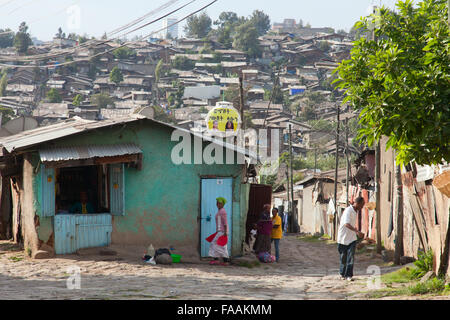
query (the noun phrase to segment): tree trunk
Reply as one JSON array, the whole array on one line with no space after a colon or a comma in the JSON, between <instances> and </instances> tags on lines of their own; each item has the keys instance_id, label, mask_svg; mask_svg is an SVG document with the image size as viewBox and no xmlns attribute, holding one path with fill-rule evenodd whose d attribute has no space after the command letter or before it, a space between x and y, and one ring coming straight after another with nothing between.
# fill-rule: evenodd
<instances>
[{"instance_id":1,"label":"tree trunk","mask_svg":"<svg viewBox=\"0 0 450 320\"><path fill-rule=\"evenodd\" d=\"M403 254L403 195L402 188L401 169L400 165L397 165L395 170L397 190L396 194L397 202L396 200L397 206L397 218L396 233L395 244L394 263L399 266L400 262L400 259Z\"/></svg>"},{"instance_id":2,"label":"tree trunk","mask_svg":"<svg viewBox=\"0 0 450 320\"><path fill-rule=\"evenodd\" d=\"M445 243L442 254L441 255L440 264L438 272L438 275L443 276L445 276L448 270L449 259L450 243L450 210L449 212L449 216L447 230L445 241Z\"/></svg>"}]
</instances>

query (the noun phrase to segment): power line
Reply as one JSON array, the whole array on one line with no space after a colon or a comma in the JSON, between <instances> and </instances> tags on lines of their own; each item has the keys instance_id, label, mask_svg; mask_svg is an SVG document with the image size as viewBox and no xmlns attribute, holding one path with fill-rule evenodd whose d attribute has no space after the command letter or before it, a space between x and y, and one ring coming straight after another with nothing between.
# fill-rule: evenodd
<instances>
[{"instance_id":1,"label":"power line","mask_svg":"<svg viewBox=\"0 0 450 320\"><path fill-rule=\"evenodd\" d=\"M131 42L127 42L117 47L110 49L100 53L90 56L86 58L72 61L65 62L57 65L49 65L45 66L33 65L13 65L0 63L0 66L8 67L31 68L52 68L64 66L72 64L83 61L88 61L93 58L100 56L113 51L119 48L127 46ZM155 31L149 34L139 37L139 41L150 37L156 33L158 33L168 28L178 24L201 11L202 11L218 1L219 0L214 0L209 3L201 8L191 13L179 20L173 23L168 26ZM156 21L160 20L172 13L166 15L157 19ZM146 26L146 25L140 27L142 28ZM107 42L109 41L104 41Z\"/></svg>"},{"instance_id":2,"label":"power line","mask_svg":"<svg viewBox=\"0 0 450 320\"><path fill-rule=\"evenodd\" d=\"M44 60L50 58L58 57L59 56L72 54L81 49L83 49L93 44L99 45L108 42L109 40L101 43L97 43L96 40L88 40L88 41L75 48L71 48L66 50L64 50L58 53L48 53L39 55L16 57L0 56L0 59L4 61L20 61L27 62L35 60ZM172 0L167 3L152 11L145 16L153 15L159 11L163 10L174 2L178 2L180 0ZM115 29L117 30L123 30L125 26ZM128 24L131 25L134 21Z\"/></svg>"},{"instance_id":3,"label":"power line","mask_svg":"<svg viewBox=\"0 0 450 320\"><path fill-rule=\"evenodd\" d=\"M2 4L0 4L0 8L2 8L8 5L14 1L16 0L10 0Z\"/></svg>"},{"instance_id":4,"label":"power line","mask_svg":"<svg viewBox=\"0 0 450 320\"><path fill-rule=\"evenodd\" d=\"M171 5L176 3L180 1L181 0L172 0L158 8L159 9L154 10L151 12L123 26L112 31L107 35L109 36L110 34L112 35L120 32L137 24L143 21L147 18L155 14L157 12L155 11L160 11L170 6Z\"/></svg>"},{"instance_id":5,"label":"power line","mask_svg":"<svg viewBox=\"0 0 450 320\"><path fill-rule=\"evenodd\" d=\"M71 48L57 53L50 53L27 56L18 57L0 56L0 60L4 61L27 62L35 61L40 60L45 60L51 58L55 58L60 56L73 54L81 49L88 47L94 44L98 46L111 41L115 39L111 39L98 42L95 40L90 40L80 45L75 48ZM113 34L125 30L128 28L135 25L140 22L144 20L148 17L154 15L158 12L166 9L176 2L179 2L179 0L171 0L158 8L137 19L126 25L116 29L109 34ZM143 28L164 18L165 17L178 11L198 0L193 0L181 6L165 15L161 17L134 29L121 35L122 37ZM120 39L120 36L116 38L116 39Z\"/></svg>"},{"instance_id":6,"label":"power line","mask_svg":"<svg viewBox=\"0 0 450 320\"><path fill-rule=\"evenodd\" d=\"M70 4L67 6L66 6L59 10L54 12L49 15L44 16L31 21L30 24L35 23L56 15L64 11L80 2L80 0L75 0Z\"/></svg>"},{"instance_id":7,"label":"power line","mask_svg":"<svg viewBox=\"0 0 450 320\"><path fill-rule=\"evenodd\" d=\"M29 5L29 4L37 2L37 0L32 0L30 1L29 1L23 4L18 7L17 7L8 13L8 15L12 14L12 13Z\"/></svg>"}]
</instances>

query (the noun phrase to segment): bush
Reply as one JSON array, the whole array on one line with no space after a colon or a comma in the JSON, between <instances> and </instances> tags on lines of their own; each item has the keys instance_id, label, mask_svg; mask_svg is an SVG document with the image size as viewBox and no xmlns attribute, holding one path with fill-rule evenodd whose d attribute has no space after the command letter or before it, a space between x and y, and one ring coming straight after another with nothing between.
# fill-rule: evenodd
<instances>
[{"instance_id":1,"label":"bush","mask_svg":"<svg viewBox=\"0 0 450 320\"><path fill-rule=\"evenodd\" d=\"M418 283L415 285L410 287L409 289L411 294L418 295L418 294L437 293L441 293L445 288L445 281L441 279L437 278L432 279L422 283Z\"/></svg>"},{"instance_id":2,"label":"bush","mask_svg":"<svg viewBox=\"0 0 450 320\"><path fill-rule=\"evenodd\" d=\"M415 279L417 279L421 278L428 272L432 270L433 264L433 254L432 250L428 250L430 251L424 253L424 252L419 253L418 258L413 264L417 267L412 269L412 273Z\"/></svg>"},{"instance_id":3,"label":"bush","mask_svg":"<svg viewBox=\"0 0 450 320\"><path fill-rule=\"evenodd\" d=\"M184 56L176 56L172 63L172 66L176 69L188 71L186 70L192 70L195 66L195 62Z\"/></svg>"},{"instance_id":4,"label":"bush","mask_svg":"<svg viewBox=\"0 0 450 320\"><path fill-rule=\"evenodd\" d=\"M58 91L57 89L53 88L47 92L47 97L49 102L52 103L61 103L62 101L62 97Z\"/></svg>"}]
</instances>

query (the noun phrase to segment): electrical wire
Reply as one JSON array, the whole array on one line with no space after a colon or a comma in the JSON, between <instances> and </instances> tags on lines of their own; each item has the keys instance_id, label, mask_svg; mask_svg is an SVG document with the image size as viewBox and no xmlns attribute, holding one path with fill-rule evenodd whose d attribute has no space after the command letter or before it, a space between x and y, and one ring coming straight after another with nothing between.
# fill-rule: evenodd
<instances>
[{"instance_id":1,"label":"electrical wire","mask_svg":"<svg viewBox=\"0 0 450 320\"><path fill-rule=\"evenodd\" d=\"M64 66L76 63L83 61L88 61L94 58L111 52L119 48L125 47L131 43L127 42L117 47L93 55L86 58L77 60L69 61L56 65L38 66L40 65L12 65L8 64L0 63L0 66L7 67L32 68L36 68L36 67L45 69L49 68L50 69ZM206 5L171 24L166 27L154 31L149 34L139 37L139 41L149 38L153 35L173 26L185 20L203 10L207 8L219 0L213 0ZM154 22L158 21L172 13L166 15L155 20ZM148 24L140 27L142 28L148 25Z\"/></svg>"},{"instance_id":2,"label":"electrical wire","mask_svg":"<svg viewBox=\"0 0 450 320\"><path fill-rule=\"evenodd\" d=\"M82 49L89 47L94 43L96 47L112 41L116 39L110 39L108 40L99 41L97 40L88 40L87 42L80 45L75 48L72 48L55 53L37 54L37 55L17 57L4 56L0 56L0 60L4 61L19 62L27 62L50 59L51 58L55 58L60 56L73 54ZM181 0L171 0L158 8L137 19L126 25L116 29L109 34L113 34L119 31L124 30L130 27L135 25L144 20L148 17L154 15L158 12L166 9L175 3ZM145 27L162 19L165 17L178 11L198 0L192 0L186 4L181 6L165 15L164 16L152 21L123 34L119 37L115 38L117 39Z\"/></svg>"},{"instance_id":3,"label":"electrical wire","mask_svg":"<svg viewBox=\"0 0 450 320\"><path fill-rule=\"evenodd\" d=\"M75 48L71 48L60 52L51 54L52 53L41 54L29 56L15 57L7 57L9 56L4 57L0 56L0 60L7 61L20 61L29 62L28 60L34 61L35 60L40 60L47 59L64 55L72 54L81 49L88 47L92 44L100 45L109 41L105 41L101 43L98 43L97 40L88 40L88 41L80 45ZM169 5L180 0L172 0L167 3L152 11L145 16L155 13L164 9ZM123 29L123 27L115 29L118 30ZM129 25L134 23L133 20ZM79 1L75 1L72 5L77 2Z\"/></svg>"},{"instance_id":4,"label":"electrical wire","mask_svg":"<svg viewBox=\"0 0 450 320\"><path fill-rule=\"evenodd\" d=\"M29 5L29 4L37 2L37 0L32 0L30 1L29 1L23 4L9 12L8 11L8 15L10 15L16 11L21 9Z\"/></svg>"},{"instance_id":5,"label":"electrical wire","mask_svg":"<svg viewBox=\"0 0 450 320\"><path fill-rule=\"evenodd\" d=\"M181 0L172 0L158 8L143 16L119 28L115 29L108 34L107 33L108 36L116 34L139 23L143 21L147 18L154 15L157 11L161 11L174 4L180 1Z\"/></svg>"},{"instance_id":6,"label":"electrical wire","mask_svg":"<svg viewBox=\"0 0 450 320\"><path fill-rule=\"evenodd\" d=\"M10 0L2 4L0 4L0 8L2 8L6 6L15 1L16 0Z\"/></svg>"},{"instance_id":7,"label":"electrical wire","mask_svg":"<svg viewBox=\"0 0 450 320\"><path fill-rule=\"evenodd\" d=\"M30 21L30 24L35 24L33 23L39 22L50 17L57 15L62 12L67 10L69 8L75 5L80 2L80 0L76 0L72 2L72 3L67 6L63 7L63 8L48 15L38 18L34 20Z\"/></svg>"}]
</instances>

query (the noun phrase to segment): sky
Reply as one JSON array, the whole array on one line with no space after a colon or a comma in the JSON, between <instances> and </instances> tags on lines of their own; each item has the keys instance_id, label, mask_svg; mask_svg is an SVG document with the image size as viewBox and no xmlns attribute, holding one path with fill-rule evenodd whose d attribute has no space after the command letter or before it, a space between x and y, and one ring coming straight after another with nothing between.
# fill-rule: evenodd
<instances>
[{"instance_id":1,"label":"sky","mask_svg":"<svg viewBox=\"0 0 450 320\"><path fill-rule=\"evenodd\" d=\"M0 29L8 28L17 31L19 25L23 20L27 23L31 36L47 42L52 39L60 26L66 34L73 32L98 37L130 22L167 4L170 0L22 0L0 0ZM240 16L249 16L256 9L261 10L270 16L272 22L281 22L286 18L294 19L298 22L301 18L305 24L310 23L312 27L331 27L348 31L359 18L368 14L371 5L384 5L391 8L395 8L396 0L252 0L219 0L205 10L214 22L222 11L234 11ZM179 19L211 2L211 0L195 0L191 4L171 16ZM145 22L151 21L193 0L172 0L173 4L149 17ZM148 35L162 28L162 21L158 21L128 36L128 37ZM179 32L181 32L184 24L180 23Z\"/></svg>"}]
</instances>

